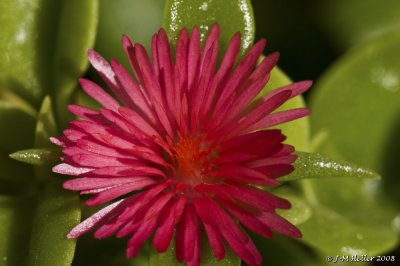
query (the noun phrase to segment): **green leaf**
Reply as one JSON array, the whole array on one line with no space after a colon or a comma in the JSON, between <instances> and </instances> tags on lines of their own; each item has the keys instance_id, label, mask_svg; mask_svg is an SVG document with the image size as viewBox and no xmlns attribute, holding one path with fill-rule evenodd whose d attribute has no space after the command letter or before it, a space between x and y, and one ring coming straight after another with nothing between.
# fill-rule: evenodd
<instances>
[{"instance_id":1,"label":"green leaf","mask_svg":"<svg viewBox=\"0 0 400 266\"><path fill-rule=\"evenodd\" d=\"M164 4L165 0L115 0L111 1L107 0L100 0L98 32L96 40L95 48L105 59L114 58L126 66L130 65L122 47L121 42L122 35L126 34L132 38L135 43L141 43L149 50L151 43L152 35L158 31L161 27Z\"/></svg>"},{"instance_id":2,"label":"green leaf","mask_svg":"<svg viewBox=\"0 0 400 266\"><path fill-rule=\"evenodd\" d=\"M274 195L281 197L288 200L291 204L291 209L277 209L277 213L284 218L291 222L292 224L297 225L305 222L311 217L312 211L311 207L307 201L303 198L301 194L286 186L283 186L273 191Z\"/></svg>"},{"instance_id":3,"label":"green leaf","mask_svg":"<svg viewBox=\"0 0 400 266\"><path fill-rule=\"evenodd\" d=\"M96 35L98 19L98 0L63 0L61 5L59 17L58 32L56 40L56 47L54 53L54 67L53 71L54 75L53 93L55 102L57 117L60 125L65 126L70 117L67 111L67 105L70 103L79 78L86 70L88 66L88 61L86 55L88 49L93 47Z\"/></svg>"},{"instance_id":4,"label":"green leaf","mask_svg":"<svg viewBox=\"0 0 400 266\"><path fill-rule=\"evenodd\" d=\"M34 266L51 266L55 265L60 266L67 266L71 265L75 250L76 239L67 239L66 235L73 227L80 222L80 202L77 193L69 191L63 189L60 182L51 182L46 185L39 198L34 220L30 244L30 247L27 265Z\"/></svg>"},{"instance_id":5,"label":"green leaf","mask_svg":"<svg viewBox=\"0 0 400 266\"><path fill-rule=\"evenodd\" d=\"M233 0L229 1L213 0L203 1L205 0L168 0L165 7L163 21L163 26L166 30L171 42L176 45L180 30L185 26L189 31L196 25L199 27L203 41L207 32L214 23L218 23L221 28L221 38L220 42L221 52L225 51L231 39L236 32L240 31L242 35L242 55L250 48L253 43L255 30L253 12L251 4L249 0Z\"/></svg>"},{"instance_id":6,"label":"green leaf","mask_svg":"<svg viewBox=\"0 0 400 266\"><path fill-rule=\"evenodd\" d=\"M83 72L87 63L85 57L86 50L93 44L96 30L97 16L97 0L88 0L84 1L74 0L64 0L60 1L46 0L17 1L9 0L3 0L0 5L0 25L2 25L2 34L0 38L0 50L3 51L0 55L0 88L13 90L36 106L40 103L44 96L54 89L58 91L65 90L64 95L66 95L74 79L75 84L77 79Z\"/></svg>"},{"instance_id":7,"label":"green leaf","mask_svg":"<svg viewBox=\"0 0 400 266\"><path fill-rule=\"evenodd\" d=\"M277 126L287 137L286 143L293 145L297 150L308 151L310 147L309 138L310 140L310 126L308 117L305 117ZM263 96L270 91L289 84L292 82L288 76L281 70L277 66L272 70L270 79L267 85L261 92L257 97L258 98ZM280 111L297 108L305 107L305 103L301 95L293 98L288 101L277 110Z\"/></svg>"},{"instance_id":8,"label":"green leaf","mask_svg":"<svg viewBox=\"0 0 400 266\"><path fill-rule=\"evenodd\" d=\"M347 54L333 66L329 70L317 84L311 102L313 113L311 117L314 135L325 134L327 139L320 144L318 150L329 155L344 159L375 170L383 176L383 184L386 192L384 196L392 198L395 203L399 202L400 179L398 177L398 166L400 155L400 141L398 137L400 133L400 63L397 59L400 55L400 31L392 32L368 42Z\"/></svg>"},{"instance_id":9,"label":"green leaf","mask_svg":"<svg viewBox=\"0 0 400 266\"><path fill-rule=\"evenodd\" d=\"M27 257L26 256L29 246L29 239L34 207L32 206L37 200L31 196L25 196L20 198L1 196L0 197L0 265L15 266L25 265Z\"/></svg>"},{"instance_id":10,"label":"green leaf","mask_svg":"<svg viewBox=\"0 0 400 266\"><path fill-rule=\"evenodd\" d=\"M400 42L400 32L393 32L367 43L350 52L329 70L317 85L311 103L313 114L311 118L314 134L320 138L325 135L316 147L318 151L369 167L381 173L383 180L340 179L310 180L305 185L305 195L313 208L313 215L308 221L300 226L304 234L303 241L327 254L383 254L393 248L399 242L398 207L398 200L389 201L398 196L399 183L397 172L399 145L398 137L399 133L398 118L400 114L400 86L399 81L400 65L396 56ZM386 185L385 193L382 193L382 183Z\"/></svg>"},{"instance_id":11,"label":"green leaf","mask_svg":"<svg viewBox=\"0 0 400 266\"><path fill-rule=\"evenodd\" d=\"M297 152L298 157L294 164L295 170L290 174L286 176L279 178L278 180L283 182L290 181L305 179L310 178L323 178L342 177L365 178L374 178L378 179L381 178L378 174L371 170L360 167L352 163L341 160L334 160L330 158L317 153L313 153Z\"/></svg>"},{"instance_id":12,"label":"green leaf","mask_svg":"<svg viewBox=\"0 0 400 266\"><path fill-rule=\"evenodd\" d=\"M8 152L24 149L32 147L33 141L33 136L35 121L35 117L9 102L4 101L0 100L0 123L1 127L0 134L0 150Z\"/></svg>"},{"instance_id":13,"label":"green leaf","mask_svg":"<svg viewBox=\"0 0 400 266\"><path fill-rule=\"evenodd\" d=\"M49 138L58 134L56 123L54 118L52 106L52 102L49 96L44 98L44 99L41 107L39 113L36 126L35 135L35 148L54 148L54 145L50 142Z\"/></svg>"},{"instance_id":14,"label":"green leaf","mask_svg":"<svg viewBox=\"0 0 400 266\"><path fill-rule=\"evenodd\" d=\"M321 1L317 3L317 12L313 12L317 15L319 26L324 28L328 32L327 36L336 44L343 49L356 45L381 35L389 31L400 29L400 2L396 0L386 0L384 4L380 4L373 0L355 0L351 1L343 0L328 0L326 1Z\"/></svg>"},{"instance_id":15,"label":"green leaf","mask_svg":"<svg viewBox=\"0 0 400 266\"><path fill-rule=\"evenodd\" d=\"M34 104L38 104L43 96L47 87L45 84L46 70L44 66L47 62L48 58L49 46L53 45L51 38L55 25L54 20L57 16L56 7L59 1L43 0L20 1L8 0L3 0L0 4L0 25L2 25L2 33L0 39L0 76L0 89L10 89L16 92Z\"/></svg>"},{"instance_id":16,"label":"green leaf","mask_svg":"<svg viewBox=\"0 0 400 266\"><path fill-rule=\"evenodd\" d=\"M39 166L50 165L54 164L59 161L60 156L60 152L58 150L54 149L26 149L28 150L23 150L10 154L10 157L18 161L19 161L30 164Z\"/></svg>"},{"instance_id":17,"label":"green leaf","mask_svg":"<svg viewBox=\"0 0 400 266\"><path fill-rule=\"evenodd\" d=\"M394 210L384 202L376 200L368 191L374 185L371 181L363 183L353 179L348 179L338 182L335 180L325 179L311 182L313 190L314 202L309 204L312 206L312 216L305 222L298 226L303 234L302 242L303 241L312 247L328 255L337 254L342 255L358 255L367 254L371 256L384 254L396 246L398 242L398 234L399 226L396 230L393 218L395 214Z\"/></svg>"}]
</instances>

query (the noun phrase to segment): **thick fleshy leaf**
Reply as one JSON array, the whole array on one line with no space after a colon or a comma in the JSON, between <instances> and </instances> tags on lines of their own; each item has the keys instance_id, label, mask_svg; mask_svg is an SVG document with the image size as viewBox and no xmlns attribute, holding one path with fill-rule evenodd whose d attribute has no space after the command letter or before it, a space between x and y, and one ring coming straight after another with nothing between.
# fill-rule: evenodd
<instances>
[{"instance_id":1,"label":"thick fleshy leaf","mask_svg":"<svg viewBox=\"0 0 400 266\"><path fill-rule=\"evenodd\" d=\"M189 29L196 25L199 27L201 34L201 39L204 40L206 34L214 23L218 23L221 28L221 38L220 43L221 51L225 51L231 38L236 32L240 31L242 36L241 53L244 54L250 47L253 43L255 30L253 12L251 4L249 0L234 0L228 1L210 0L206 1L202 0L167 0L164 12L163 26L166 30L171 43L176 44L181 28L185 27Z\"/></svg>"},{"instance_id":2,"label":"thick fleshy leaf","mask_svg":"<svg viewBox=\"0 0 400 266\"><path fill-rule=\"evenodd\" d=\"M400 133L400 63L397 59L400 53L398 48L400 44L400 31L387 34L379 38L369 42L344 56L339 62L330 69L317 85L316 93L313 95L311 103L313 111L312 124L314 135L326 135L325 140L319 145L318 150L332 156L344 159L375 170L383 176L385 195L394 199L397 204L400 199L400 180L398 176L398 166L400 155L400 142L398 137Z\"/></svg>"},{"instance_id":3,"label":"thick fleshy leaf","mask_svg":"<svg viewBox=\"0 0 400 266\"><path fill-rule=\"evenodd\" d=\"M0 100L0 123L1 127L0 134L0 150L8 152L24 149L32 147L34 135L35 117L25 111L19 107L12 104L12 103Z\"/></svg>"},{"instance_id":4,"label":"thick fleshy leaf","mask_svg":"<svg viewBox=\"0 0 400 266\"><path fill-rule=\"evenodd\" d=\"M310 245L329 254L340 252L348 254L360 253L373 255L386 253L398 243L398 214L395 210L398 206L398 199L390 203L390 199L398 197L399 182L397 176L397 162L399 147L398 137L399 129L398 125L400 93L398 79L400 65L396 57L400 43L400 32L387 34L350 52L329 71L317 86L316 93L312 99L312 123L314 134L320 138L325 134L326 139L314 147L320 152L370 167L382 174L383 180L336 179L332 180L308 180L305 186L305 195L313 207L313 215L308 221L300 226L304 234L304 241ZM382 183L387 184L385 193L382 195Z\"/></svg>"},{"instance_id":5,"label":"thick fleshy leaf","mask_svg":"<svg viewBox=\"0 0 400 266\"><path fill-rule=\"evenodd\" d=\"M2 52L0 55L0 89L10 89L16 92L33 103L39 104L44 94L45 87L44 82L46 69L37 66L43 64L48 58L47 52L49 47L52 43L50 37L56 24L47 22L53 22L57 15L55 11L58 1L45 1L41 0L23 1L3 0L0 5L0 12L2 15L0 18L0 24L2 28L2 33L0 39L0 49Z\"/></svg>"},{"instance_id":6,"label":"thick fleshy leaf","mask_svg":"<svg viewBox=\"0 0 400 266\"><path fill-rule=\"evenodd\" d=\"M286 143L290 144L296 147L296 150L307 151L309 150L310 126L308 117L304 117L275 127L282 130L283 134L287 136ZM271 72L271 76L269 81L267 85L261 92L257 97L258 98L262 97L270 91L284 86L292 83L289 77L281 70L276 66ZM305 107L305 103L301 95L299 95L289 100L277 110L280 111L292 109Z\"/></svg>"},{"instance_id":7,"label":"thick fleshy leaf","mask_svg":"<svg viewBox=\"0 0 400 266\"><path fill-rule=\"evenodd\" d=\"M28 150L23 150L10 154L10 157L18 161L30 164L39 166L50 165L54 164L60 160L60 153L58 150L50 149L26 149Z\"/></svg>"},{"instance_id":8,"label":"thick fleshy leaf","mask_svg":"<svg viewBox=\"0 0 400 266\"><path fill-rule=\"evenodd\" d=\"M0 3L0 25L2 25L2 34L0 38L0 50L3 51L0 55L0 89L12 89L37 107L44 95L54 90L68 94L70 85L81 75L86 65L86 51L93 43L96 29L97 13L97 0L80 1L76 0L65 0L61 1L43 0L19 1L5 0Z\"/></svg>"},{"instance_id":9,"label":"thick fleshy leaf","mask_svg":"<svg viewBox=\"0 0 400 266\"><path fill-rule=\"evenodd\" d=\"M321 178L345 177L360 178L373 178L377 179L381 178L378 174L373 171L356 165L352 163L341 160L335 160L317 153L296 152L298 157L294 164L295 170L291 174L282 177L277 180L284 182L287 181L291 181L312 178L318 179Z\"/></svg>"},{"instance_id":10,"label":"thick fleshy leaf","mask_svg":"<svg viewBox=\"0 0 400 266\"><path fill-rule=\"evenodd\" d=\"M27 257L26 255L29 247L29 240L28 242L31 227L33 211L34 209L32 205L36 202L34 197L30 197L16 198L12 197L0 196L0 265L16 266L25 265Z\"/></svg>"},{"instance_id":11,"label":"thick fleshy leaf","mask_svg":"<svg viewBox=\"0 0 400 266\"><path fill-rule=\"evenodd\" d=\"M87 53L88 49L93 48L96 35L98 20L98 0L63 0L61 6L58 25L58 34L56 40L57 45L54 54L54 84L52 84L52 95L54 95L54 102L56 109L57 118L61 125L65 126L69 118L66 108L72 99L72 95L76 87L79 78L86 70L88 66Z\"/></svg>"},{"instance_id":12,"label":"thick fleshy leaf","mask_svg":"<svg viewBox=\"0 0 400 266\"><path fill-rule=\"evenodd\" d=\"M370 256L384 254L396 246L398 242L398 234L400 227L395 221L396 212L392 207L383 201L379 201L373 196L374 192L374 181L365 182L363 183L355 179L346 179L339 182L335 179L326 179L322 180L311 180L312 189L308 190L306 196L312 209L312 215L306 222L299 225L299 229L302 231L303 235L302 241L314 248L328 255L334 254L353 255L358 255L367 254Z\"/></svg>"},{"instance_id":13,"label":"thick fleshy leaf","mask_svg":"<svg viewBox=\"0 0 400 266\"><path fill-rule=\"evenodd\" d=\"M63 189L61 182L52 182L47 184L41 193L36 210L30 242L30 247L27 265L50 266L56 265L63 266L71 265L75 250L76 240L67 238L66 236L73 226L79 223L81 214L79 197L76 193L69 191Z\"/></svg>"}]
</instances>

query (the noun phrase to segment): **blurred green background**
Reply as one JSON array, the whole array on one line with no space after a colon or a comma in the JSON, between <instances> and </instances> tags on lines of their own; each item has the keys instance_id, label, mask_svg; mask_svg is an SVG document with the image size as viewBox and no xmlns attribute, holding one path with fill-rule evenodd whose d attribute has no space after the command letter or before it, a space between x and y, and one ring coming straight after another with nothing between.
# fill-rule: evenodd
<instances>
[{"instance_id":1,"label":"blurred green background","mask_svg":"<svg viewBox=\"0 0 400 266\"><path fill-rule=\"evenodd\" d=\"M322 153L333 158L344 159L375 170L383 176L381 181L339 179L320 181L301 181L282 194L297 200L300 212L309 214L299 226L305 235L301 242L281 237L268 241L257 239L268 265L330 265L324 261L326 255L356 254L361 255L395 255L396 262L387 262L387 266L400 264L400 252L398 246L400 226L400 137L400 0L252 0L255 25L255 40L266 38L268 43L265 54L279 50L281 57L278 66L294 81L312 79L316 83L304 98L313 111L309 119L310 135L308 150ZM114 58L128 66L121 45L121 36L126 33L135 41L149 47L152 36L162 25L166 1L160 0L1 0L0 6L0 265L70 265L73 259L73 265L146 265L149 251L146 247L136 261L124 261L125 240L108 239L101 241L93 240L91 235L79 239L74 257L75 243L64 241L65 230L53 236L50 231L61 228L56 222L52 222L53 209L64 207L47 203L56 201L64 204L65 212L53 216L76 223L80 220L80 207L86 217L90 211L79 205L78 195L56 190L61 186L58 182L48 181L49 166L40 168L22 164L8 158L8 154L23 149L48 147L47 137L58 131L64 128L70 116L65 113L67 104L73 102L93 104L78 88L77 81L82 75L102 83L86 61L86 50L92 47L107 59ZM233 16L225 0L203 0L208 4L214 4L220 8L219 14L227 13L223 23L240 19ZM51 246L59 252L49 256L42 252ZM244 0L229 0L239 6L249 4ZM275 75L274 81L287 82L287 77ZM43 101L45 95L51 95L51 103ZM195 6L193 12L198 12L200 6Z\"/></svg>"}]
</instances>

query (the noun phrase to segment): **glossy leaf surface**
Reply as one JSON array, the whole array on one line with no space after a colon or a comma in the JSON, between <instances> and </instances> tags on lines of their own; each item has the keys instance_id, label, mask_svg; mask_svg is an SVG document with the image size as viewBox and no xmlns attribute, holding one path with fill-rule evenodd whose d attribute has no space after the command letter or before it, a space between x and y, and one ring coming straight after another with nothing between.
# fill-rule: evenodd
<instances>
[{"instance_id":1,"label":"glossy leaf surface","mask_svg":"<svg viewBox=\"0 0 400 266\"><path fill-rule=\"evenodd\" d=\"M347 179L342 181L325 179L311 182L314 193L312 202L310 203L312 207L312 216L305 223L298 225L303 234L302 241L327 255L333 254L354 255L368 254L371 256L383 254L397 245L398 241L398 233L399 227L396 228L393 219L396 214L395 210L384 202L378 201L372 195L366 195L373 184L365 184L354 179ZM312 197L309 193L308 197Z\"/></svg>"},{"instance_id":2,"label":"glossy leaf surface","mask_svg":"<svg viewBox=\"0 0 400 266\"><path fill-rule=\"evenodd\" d=\"M303 241L327 254L366 254L373 255L385 253L398 243L398 214L396 210L399 201L389 201L399 193L393 193L398 187L395 163L399 149L398 132L400 97L398 78L400 66L396 57L400 43L400 33L390 33L350 52L328 71L322 80L317 84L311 106L313 111L312 124L315 136L326 135L315 148L321 153L351 161L375 170L383 176L382 180L368 180L344 179L309 181L305 187L305 195L313 208L313 214L309 220L300 226L304 234ZM382 192L382 182L390 187L383 196Z\"/></svg>"},{"instance_id":3,"label":"glossy leaf surface","mask_svg":"<svg viewBox=\"0 0 400 266\"><path fill-rule=\"evenodd\" d=\"M397 191L400 187L400 180L397 174L400 155L400 142L398 137L400 133L400 65L397 55L399 55L400 31L387 34L349 53L330 69L318 84L311 104L313 112L312 121L313 131L315 135L322 133L326 135L326 141L322 141L319 150L373 169L382 175L387 194L399 200Z\"/></svg>"},{"instance_id":4,"label":"glossy leaf surface","mask_svg":"<svg viewBox=\"0 0 400 266\"><path fill-rule=\"evenodd\" d=\"M332 159L317 153L313 153L297 152L298 157L294 164L295 169L292 173L287 176L282 177L277 180L282 181L291 181L312 178L325 178L340 177L367 178L372 178L379 179L380 177L378 174L371 170L360 167L352 163L341 160L334 160Z\"/></svg>"},{"instance_id":5,"label":"glossy leaf surface","mask_svg":"<svg viewBox=\"0 0 400 266\"><path fill-rule=\"evenodd\" d=\"M55 150L45 149L26 149L28 150L23 150L10 154L10 157L18 161L34 165L41 166L54 164L59 161L60 155L60 153Z\"/></svg>"},{"instance_id":6,"label":"glossy leaf surface","mask_svg":"<svg viewBox=\"0 0 400 266\"><path fill-rule=\"evenodd\" d=\"M0 37L0 50L4 52L0 53L0 89L11 89L35 105L39 105L44 95L54 91L60 96L57 102L64 103L64 108L68 97L78 78L83 72L87 65L86 52L94 43L97 21L97 0L89 0L85 1L75 0L54 1L50 0L25 0L21 1L5 0L0 3L0 25L2 25L2 33Z\"/></svg>"},{"instance_id":7,"label":"glossy leaf surface","mask_svg":"<svg viewBox=\"0 0 400 266\"><path fill-rule=\"evenodd\" d=\"M55 39L57 45L56 46L53 57L54 63L54 67L53 71L54 79L52 86L52 94L54 97L57 117L61 125L65 126L70 117L67 112L67 105L71 103L72 95L80 77L86 70L88 66L87 51L94 46L97 29L98 19L98 0L63 0L61 4L57 31L58 33Z\"/></svg>"},{"instance_id":8,"label":"glossy leaf surface","mask_svg":"<svg viewBox=\"0 0 400 266\"><path fill-rule=\"evenodd\" d=\"M54 33L55 25L54 21L57 16L56 12L58 1L34 0L17 1L11 0L5 0L0 2L0 24L2 28L2 33L0 36L0 49L2 52L0 55L0 89L12 89L33 103L38 104L48 88L45 84L45 75L49 61L48 51L50 51L51 37Z\"/></svg>"},{"instance_id":9,"label":"glossy leaf surface","mask_svg":"<svg viewBox=\"0 0 400 266\"><path fill-rule=\"evenodd\" d=\"M246 52L253 43L255 30L253 12L251 4L249 0L233 0L229 1L219 0L167 0L164 12L163 26L166 30L171 42L175 44L179 35L180 30L185 26L189 31L196 25L200 29L202 41L206 36L206 34L213 24L217 22L221 29L221 34L220 51L225 51L230 40L236 32L240 31L242 35L242 55Z\"/></svg>"}]
</instances>

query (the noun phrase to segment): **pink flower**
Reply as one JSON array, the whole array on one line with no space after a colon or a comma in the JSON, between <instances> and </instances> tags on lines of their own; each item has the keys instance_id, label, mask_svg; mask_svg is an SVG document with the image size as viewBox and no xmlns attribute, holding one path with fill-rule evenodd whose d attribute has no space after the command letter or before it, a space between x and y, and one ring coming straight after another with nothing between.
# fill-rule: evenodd
<instances>
[{"instance_id":1,"label":"pink flower","mask_svg":"<svg viewBox=\"0 0 400 266\"><path fill-rule=\"evenodd\" d=\"M304 108L273 112L286 101L302 93L312 85L309 81L299 82L274 90L256 102L252 101L268 82L271 70L277 63L278 53L269 54L257 67L257 62L266 43L264 39L256 43L235 68L235 61L240 51L240 33L234 36L217 70L219 27L214 25L202 49L198 27L193 29L190 37L184 28L180 33L174 61L165 31L161 29L152 39L152 62L142 45L132 43L127 36L123 36L123 45L135 77L133 78L123 66L113 59L110 64L94 51L89 51L89 60L118 100L89 80L82 79L80 83L85 92L104 107L97 111L83 106L69 105L69 111L83 119L72 121L62 137L51 139L55 144L63 147L63 162L52 169L55 173L77 176L64 183L64 188L95 196L85 202L90 206L111 202L110 204L78 225L68 234L68 238L75 238L93 229L95 238L104 238L114 234L118 237L130 236L126 255L131 258L137 255L142 244L152 236L152 243L159 252L166 252L175 232L177 259L191 265L200 265L201 230L205 230L210 245L217 259L224 258L226 244L249 265L260 265L262 259L256 247L242 226L265 237L272 237L274 231L294 237L301 237L300 230L275 213L277 208L290 209L290 202L258 188L262 186L278 186L276 178L291 173L296 158L293 147L282 143L286 139L280 130L267 128L305 116L310 112Z\"/></svg>"}]
</instances>

